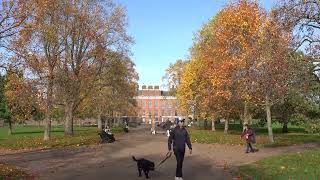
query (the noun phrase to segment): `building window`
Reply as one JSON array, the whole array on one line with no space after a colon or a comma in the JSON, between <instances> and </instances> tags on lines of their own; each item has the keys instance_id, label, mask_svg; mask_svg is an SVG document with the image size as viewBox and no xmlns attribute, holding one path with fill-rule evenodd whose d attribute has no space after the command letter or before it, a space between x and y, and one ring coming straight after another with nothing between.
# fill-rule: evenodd
<instances>
[{"instance_id":1,"label":"building window","mask_svg":"<svg viewBox=\"0 0 320 180\"><path fill-rule=\"evenodd\" d=\"M149 101L149 108L152 108L152 101Z\"/></svg>"},{"instance_id":2,"label":"building window","mask_svg":"<svg viewBox=\"0 0 320 180\"><path fill-rule=\"evenodd\" d=\"M155 101L155 107L158 107L158 101Z\"/></svg>"},{"instance_id":3,"label":"building window","mask_svg":"<svg viewBox=\"0 0 320 180\"><path fill-rule=\"evenodd\" d=\"M147 107L147 102L145 100L143 103L144 108L145 107Z\"/></svg>"}]
</instances>

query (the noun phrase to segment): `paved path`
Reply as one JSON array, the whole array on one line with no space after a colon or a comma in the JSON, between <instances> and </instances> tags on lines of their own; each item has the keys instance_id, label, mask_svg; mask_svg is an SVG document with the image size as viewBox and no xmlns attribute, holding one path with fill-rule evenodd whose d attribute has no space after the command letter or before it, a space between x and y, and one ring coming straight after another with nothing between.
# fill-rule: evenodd
<instances>
[{"instance_id":1,"label":"paved path","mask_svg":"<svg viewBox=\"0 0 320 180\"><path fill-rule=\"evenodd\" d=\"M136 163L132 160L130 156L143 157L153 161L157 164L163 158L167 151L167 137L159 134L151 136L146 128L141 127L132 130L129 134L125 134L118 137L118 141L112 144L105 144L97 146L64 148L29 152L17 153L9 155L0 155L0 161L21 167L32 173L39 175L39 179L66 180L97 180L101 179L116 180L132 180L145 179L137 177ZM208 144L193 144L193 155L186 154L184 165L184 180L214 180L233 179L231 174L228 169L243 164L253 162L266 157L283 153L301 151L314 148L319 148L320 144L315 143L286 147L261 149L258 153L248 154L243 153L245 147L239 146ZM151 179L158 180L167 180L174 179L175 165L175 158L173 156L160 167L150 173Z\"/></svg>"},{"instance_id":2,"label":"paved path","mask_svg":"<svg viewBox=\"0 0 320 180\"><path fill-rule=\"evenodd\" d=\"M150 135L146 128L138 128L133 130L128 134L121 136L117 142L112 144L105 144L97 146L59 149L19 153L10 155L1 155L0 160L6 163L13 164L39 175L39 179L66 180L93 180L97 179L120 180L131 180L146 179L143 177L137 177L137 171L136 164L130 156L135 155L137 158L142 157L152 160L157 164L165 155L167 151L167 136L160 134L154 135ZM184 180L191 180L232 179L230 174L222 169L214 165L206 156L202 156L201 152L197 150L197 144L195 144L192 156L186 154L184 165ZM173 156L158 168L150 173L151 179L158 180L167 180L174 179L175 171L175 158Z\"/></svg>"}]
</instances>

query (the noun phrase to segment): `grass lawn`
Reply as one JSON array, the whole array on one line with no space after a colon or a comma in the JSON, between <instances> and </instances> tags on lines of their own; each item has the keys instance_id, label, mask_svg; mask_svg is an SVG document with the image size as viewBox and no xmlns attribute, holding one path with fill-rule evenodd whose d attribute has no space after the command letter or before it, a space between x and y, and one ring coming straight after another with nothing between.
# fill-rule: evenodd
<instances>
[{"instance_id":1,"label":"grass lawn","mask_svg":"<svg viewBox=\"0 0 320 180\"><path fill-rule=\"evenodd\" d=\"M289 126L289 133L281 133L281 126L275 124L273 128L274 136L275 143L271 144L268 141L268 136L267 129L259 127L254 127L256 134L257 146L284 146L309 142L320 142L320 135L314 134L308 134L304 133L304 129L300 127ZM242 131L242 126L239 124L229 124L229 133L224 135L223 128L224 128L223 124L218 124L216 127L216 132L212 132L210 129L206 130L201 129L196 127L189 129L191 136L192 142L203 143L213 143L222 144L239 145L243 145L246 143L242 140L240 140L240 136Z\"/></svg>"},{"instance_id":2,"label":"grass lawn","mask_svg":"<svg viewBox=\"0 0 320 180\"><path fill-rule=\"evenodd\" d=\"M320 164L320 150L314 150L312 151L307 151L287 154L266 158L257 162L239 167L239 171L240 175L245 179L250 177L252 179L277 179L281 180L281 179L285 180L292 179L304 179L313 180L320 179L320 170L319 172Z\"/></svg>"},{"instance_id":3,"label":"grass lawn","mask_svg":"<svg viewBox=\"0 0 320 180\"><path fill-rule=\"evenodd\" d=\"M98 134L97 127L88 126L84 127L74 126L74 136L70 137L64 137L64 130L62 126L52 127L52 133L51 139L48 143L43 141L43 133L44 127L32 126L15 126L13 130L13 134L11 136L7 134L8 128L6 127L0 128L0 148L8 150L28 149L35 148L41 148L60 147L73 145L78 146L82 145L95 144L99 142L100 138ZM113 128L113 133L117 133L122 131L122 127Z\"/></svg>"}]
</instances>

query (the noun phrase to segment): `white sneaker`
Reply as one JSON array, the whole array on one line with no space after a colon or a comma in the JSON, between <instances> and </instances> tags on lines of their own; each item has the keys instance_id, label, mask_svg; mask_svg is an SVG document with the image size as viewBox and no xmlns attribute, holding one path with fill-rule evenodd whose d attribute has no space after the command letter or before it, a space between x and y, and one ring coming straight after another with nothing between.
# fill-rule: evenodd
<instances>
[{"instance_id":1,"label":"white sneaker","mask_svg":"<svg viewBox=\"0 0 320 180\"><path fill-rule=\"evenodd\" d=\"M180 180L179 177L175 177L175 180Z\"/></svg>"}]
</instances>

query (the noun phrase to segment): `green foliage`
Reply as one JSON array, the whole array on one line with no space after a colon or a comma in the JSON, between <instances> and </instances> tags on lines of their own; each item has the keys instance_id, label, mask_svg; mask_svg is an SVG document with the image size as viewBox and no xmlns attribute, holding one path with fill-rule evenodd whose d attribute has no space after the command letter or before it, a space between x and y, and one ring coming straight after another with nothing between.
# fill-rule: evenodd
<instances>
[{"instance_id":1,"label":"green foliage","mask_svg":"<svg viewBox=\"0 0 320 180\"><path fill-rule=\"evenodd\" d=\"M301 152L286 154L278 156L266 158L252 164L241 166L239 169L242 176L246 178L253 179L277 179L282 180L293 179L318 179L320 176L319 168L320 158L320 150L316 150L312 151Z\"/></svg>"},{"instance_id":2,"label":"green foliage","mask_svg":"<svg viewBox=\"0 0 320 180\"><path fill-rule=\"evenodd\" d=\"M10 119L11 115L10 111L8 107L8 103L5 96L5 90L6 80L5 76L1 76L0 74L0 119L6 119L6 120Z\"/></svg>"},{"instance_id":3,"label":"green foliage","mask_svg":"<svg viewBox=\"0 0 320 180\"><path fill-rule=\"evenodd\" d=\"M257 123L259 127L265 127L266 123L267 125L267 120L264 118L260 118L262 119L259 119L258 123Z\"/></svg>"},{"instance_id":4,"label":"green foliage","mask_svg":"<svg viewBox=\"0 0 320 180\"><path fill-rule=\"evenodd\" d=\"M308 133L320 133L320 119L313 119L309 120L306 124L306 128L305 128Z\"/></svg>"},{"instance_id":5,"label":"green foliage","mask_svg":"<svg viewBox=\"0 0 320 180\"><path fill-rule=\"evenodd\" d=\"M310 119L306 116L304 114L298 113L294 113L296 114L292 114L290 117L291 121L291 123L297 125L301 125L299 126L306 124Z\"/></svg>"}]
</instances>

